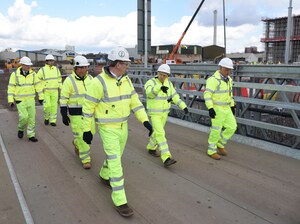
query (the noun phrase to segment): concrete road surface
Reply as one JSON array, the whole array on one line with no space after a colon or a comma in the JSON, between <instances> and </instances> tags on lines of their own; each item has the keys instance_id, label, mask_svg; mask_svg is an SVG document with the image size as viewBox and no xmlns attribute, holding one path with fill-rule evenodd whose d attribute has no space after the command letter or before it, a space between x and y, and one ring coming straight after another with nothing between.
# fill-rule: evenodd
<instances>
[{"instance_id":1,"label":"concrete road surface","mask_svg":"<svg viewBox=\"0 0 300 224\"><path fill-rule=\"evenodd\" d=\"M134 210L134 216L130 218L123 218L115 210L112 203L109 190L101 184L98 178L99 169L104 159L104 155L99 135L95 136L91 146L92 150L92 170L84 170L73 150L72 139L70 127L64 126L59 116L57 127L45 126L43 122L42 106L37 106L37 143L29 142L26 137L21 140L17 138L17 112L2 109L0 113L0 130L3 141L34 223L41 224L60 224L111 223L162 224L166 223L179 224L232 224L236 223L245 224L300 224L300 161L231 141L227 147L230 154L219 161L215 161L206 156L207 134L168 123L166 127L167 137L172 154L178 163L169 168L164 168L160 159L152 157L146 152L147 136L148 132L133 116L129 122L129 138L123 158L123 166L125 181L125 187L128 201ZM0 224L16 224L25 222L21 207L9 174L5 159L1 150L0 163L0 176L1 180L0 197Z\"/></svg>"}]
</instances>

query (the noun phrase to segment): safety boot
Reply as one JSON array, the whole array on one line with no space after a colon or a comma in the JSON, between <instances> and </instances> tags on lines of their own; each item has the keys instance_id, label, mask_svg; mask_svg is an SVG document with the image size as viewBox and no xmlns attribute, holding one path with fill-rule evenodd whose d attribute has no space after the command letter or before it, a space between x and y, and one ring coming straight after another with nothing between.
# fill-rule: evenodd
<instances>
[{"instance_id":1,"label":"safety boot","mask_svg":"<svg viewBox=\"0 0 300 224\"><path fill-rule=\"evenodd\" d=\"M104 186L110 189L112 189L111 184L110 186L110 181L103 178L99 175L100 180L103 184Z\"/></svg>"},{"instance_id":2,"label":"safety boot","mask_svg":"<svg viewBox=\"0 0 300 224\"><path fill-rule=\"evenodd\" d=\"M23 138L24 135L24 131L20 131L19 129L18 134L18 138Z\"/></svg>"},{"instance_id":3,"label":"safety boot","mask_svg":"<svg viewBox=\"0 0 300 224\"><path fill-rule=\"evenodd\" d=\"M117 211L118 211L120 215L124 217L128 217L133 215L133 210L127 205L129 204L123 204L125 205L115 206L115 207Z\"/></svg>"},{"instance_id":4,"label":"safety boot","mask_svg":"<svg viewBox=\"0 0 300 224\"><path fill-rule=\"evenodd\" d=\"M220 156L218 153L213 153L215 154L209 155L212 159L216 160L220 160L221 157Z\"/></svg>"},{"instance_id":5,"label":"safety boot","mask_svg":"<svg viewBox=\"0 0 300 224\"><path fill-rule=\"evenodd\" d=\"M35 137L31 137L30 136L29 141L34 142L38 142L38 139Z\"/></svg>"},{"instance_id":6,"label":"safety boot","mask_svg":"<svg viewBox=\"0 0 300 224\"><path fill-rule=\"evenodd\" d=\"M45 125L49 125L49 120L46 120L45 118L44 123Z\"/></svg>"},{"instance_id":7,"label":"safety boot","mask_svg":"<svg viewBox=\"0 0 300 224\"><path fill-rule=\"evenodd\" d=\"M75 153L79 158L79 149L76 147L75 142L73 139L72 144L74 145L74 149Z\"/></svg>"},{"instance_id":8,"label":"safety boot","mask_svg":"<svg viewBox=\"0 0 300 224\"><path fill-rule=\"evenodd\" d=\"M227 156L228 152L224 149L226 148L217 148L218 150L218 154L222 156Z\"/></svg>"},{"instance_id":9,"label":"safety boot","mask_svg":"<svg viewBox=\"0 0 300 224\"><path fill-rule=\"evenodd\" d=\"M91 163L87 162L88 163L84 163L83 166L84 169L90 169L91 167Z\"/></svg>"},{"instance_id":10,"label":"safety boot","mask_svg":"<svg viewBox=\"0 0 300 224\"><path fill-rule=\"evenodd\" d=\"M148 153L154 157L160 157L160 153L156 150L148 150Z\"/></svg>"},{"instance_id":11,"label":"safety boot","mask_svg":"<svg viewBox=\"0 0 300 224\"><path fill-rule=\"evenodd\" d=\"M164 162L164 166L167 167L171 166L171 165L176 163L177 161L176 160L171 158L167 158Z\"/></svg>"},{"instance_id":12,"label":"safety boot","mask_svg":"<svg viewBox=\"0 0 300 224\"><path fill-rule=\"evenodd\" d=\"M49 124L54 127L56 126L56 123L52 122Z\"/></svg>"}]
</instances>

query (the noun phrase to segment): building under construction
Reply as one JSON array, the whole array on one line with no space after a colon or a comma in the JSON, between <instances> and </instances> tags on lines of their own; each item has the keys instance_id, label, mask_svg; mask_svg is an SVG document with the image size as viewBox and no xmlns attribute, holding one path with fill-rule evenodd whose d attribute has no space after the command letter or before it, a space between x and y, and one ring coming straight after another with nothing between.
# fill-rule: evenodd
<instances>
[{"instance_id":1,"label":"building under construction","mask_svg":"<svg viewBox=\"0 0 300 224\"><path fill-rule=\"evenodd\" d=\"M281 63L285 61L285 49L286 43L287 23L288 17L282 17L280 18L273 18L275 19L265 18L261 20L265 23L265 31L264 38L261 39L261 42L265 43L265 50L266 58L267 62L277 63ZM300 61L300 15L292 17L291 37L290 40L290 51L289 60L291 63Z\"/></svg>"}]
</instances>

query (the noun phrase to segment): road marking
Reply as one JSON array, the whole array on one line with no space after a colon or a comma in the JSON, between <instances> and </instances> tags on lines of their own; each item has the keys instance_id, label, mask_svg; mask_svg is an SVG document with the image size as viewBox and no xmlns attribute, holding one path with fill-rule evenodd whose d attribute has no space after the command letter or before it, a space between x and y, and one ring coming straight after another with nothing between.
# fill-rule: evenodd
<instances>
[{"instance_id":1,"label":"road marking","mask_svg":"<svg viewBox=\"0 0 300 224\"><path fill-rule=\"evenodd\" d=\"M2 136L0 133L0 142L2 150L10 175L11 179L15 189L19 202L20 205L26 222L26 224L34 224L34 222L28 207L23 194L22 190L18 181L14 170L10 159L3 141Z\"/></svg>"}]
</instances>

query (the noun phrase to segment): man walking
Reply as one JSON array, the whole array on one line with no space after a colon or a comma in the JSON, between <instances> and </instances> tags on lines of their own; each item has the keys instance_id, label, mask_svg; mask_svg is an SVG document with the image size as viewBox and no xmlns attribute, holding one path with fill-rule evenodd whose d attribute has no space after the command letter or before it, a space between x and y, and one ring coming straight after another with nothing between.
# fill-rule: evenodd
<instances>
[{"instance_id":1,"label":"man walking","mask_svg":"<svg viewBox=\"0 0 300 224\"><path fill-rule=\"evenodd\" d=\"M211 120L211 124L210 133L208 140L208 149L207 153L211 158L216 160L220 160L220 156L225 156L229 153L225 149L225 145L234 133L237 127L235 116L235 108L233 96L232 91L232 80L230 76L231 72L233 68L233 63L231 59L227 58L223 58L219 63L220 69L215 72L212 76L207 79L206 84L206 88L204 94L205 104L208 109Z\"/></svg>"},{"instance_id":2,"label":"man walking","mask_svg":"<svg viewBox=\"0 0 300 224\"><path fill-rule=\"evenodd\" d=\"M103 147L106 155L106 159L99 173L101 181L108 187L112 189L112 199L116 209L121 215L127 217L133 215L133 211L128 205L124 187L124 180L121 160L126 145L128 134L128 119L132 110L138 120L143 123L145 127L149 130L149 135L152 135L152 127L148 121L148 117L142 104L136 92L130 79L126 74L127 69L130 61L128 51L123 47L116 47L108 54L108 66L104 67L101 73L93 79L92 83L88 89L86 97L83 106L84 133L83 138L89 145L92 140L92 134L90 129L90 125L94 115L103 144Z\"/></svg>"},{"instance_id":3,"label":"man walking","mask_svg":"<svg viewBox=\"0 0 300 224\"><path fill-rule=\"evenodd\" d=\"M36 73L31 69L32 63L30 58L23 56L20 61L21 66L14 72L10 76L8 88L7 92L8 94L8 103L10 107L14 107L16 105L18 112L19 117L18 126L18 138L23 138L26 127L27 125L27 135L28 139L32 142L36 142L39 140L34 136L36 136L35 129L35 117L36 115L35 98L37 92L39 97L39 102L42 106L43 102L43 95L42 86L40 81Z\"/></svg>"},{"instance_id":4,"label":"man walking","mask_svg":"<svg viewBox=\"0 0 300 224\"><path fill-rule=\"evenodd\" d=\"M157 75L151 79L147 81L144 87L146 93L146 97L147 111L150 117L153 126L154 132L150 138L147 147L149 154L155 157L161 157L163 164L167 167L177 162L172 158L167 141L164 128L165 126L172 102L185 112L185 114L188 114L188 109L185 103L181 100L174 87L172 83L168 79L171 72L169 65L163 64L159 66L157 71ZM158 146L159 152L156 149Z\"/></svg>"},{"instance_id":5,"label":"man walking","mask_svg":"<svg viewBox=\"0 0 300 224\"><path fill-rule=\"evenodd\" d=\"M41 68L40 69L37 74L42 83L43 88L44 92L44 102L43 106L44 112L44 124L47 125L50 123L51 126L56 126L58 99L59 89L61 89L62 83L61 73L60 73L59 69L55 66L54 65L55 59L54 61L54 56L50 54L48 54L45 58L45 66Z\"/></svg>"},{"instance_id":6,"label":"man walking","mask_svg":"<svg viewBox=\"0 0 300 224\"><path fill-rule=\"evenodd\" d=\"M62 117L63 123L67 126L71 125L72 132L74 137L73 143L75 147L75 152L80 158L84 169L90 169L91 167L90 147L87 143L83 141L82 137L83 133L82 120L82 106L86 93L87 89L92 81L93 77L87 73L89 64L87 60L84 56L76 56L74 59L74 70L64 81L62 88L60 100L60 110ZM92 119L89 128L94 135L95 132L95 125Z\"/></svg>"}]
</instances>

